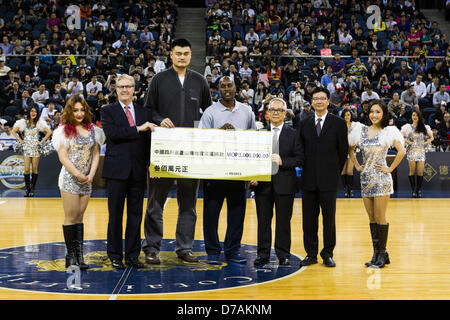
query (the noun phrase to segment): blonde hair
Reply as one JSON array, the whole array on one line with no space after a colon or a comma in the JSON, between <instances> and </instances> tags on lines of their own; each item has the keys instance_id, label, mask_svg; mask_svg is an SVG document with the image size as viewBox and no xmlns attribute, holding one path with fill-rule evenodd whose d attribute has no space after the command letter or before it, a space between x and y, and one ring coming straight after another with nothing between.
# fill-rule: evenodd
<instances>
[{"instance_id":1,"label":"blonde hair","mask_svg":"<svg viewBox=\"0 0 450 320\"><path fill-rule=\"evenodd\" d=\"M116 81L116 86L118 82L125 79L126 80L130 80L128 81L132 82L133 86L135 86L135 81L134 77L131 76L127 74L123 74L119 75L119 76Z\"/></svg>"}]
</instances>

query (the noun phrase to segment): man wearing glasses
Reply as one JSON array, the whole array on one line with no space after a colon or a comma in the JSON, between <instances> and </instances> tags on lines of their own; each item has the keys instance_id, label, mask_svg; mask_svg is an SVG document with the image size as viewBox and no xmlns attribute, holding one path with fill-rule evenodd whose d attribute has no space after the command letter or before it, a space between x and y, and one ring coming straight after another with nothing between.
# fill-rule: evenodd
<instances>
[{"instance_id":1,"label":"man wearing glasses","mask_svg":"<svg viewBox=\"0 0 450 320\"><path fill-rule=\"evenodd\" d=\"M266 129L273 132L273 149L272 160L276 165L273 170L271 182L266 182L250 181L251 188L255 191L255 201L257 213L258 229L258 236L257 257L254 262L255 266L264 265L270 261L270 251L272 240L272 232L271 228L273 215L273 208L275 204L276 221L275 232L275 250L280 266L289 266L291 239L291 220L293 208L294 198L297 191L297 180L295 167L301 166L302 153L297 132L289 126L284 124L287 108L286 102L280 98L274 98L269 103L268 108L270 123Z\"/></svg>"},{"instance_id":2,"label":"man wearing glasses","mask_svg":"<svg viewBox=\"0 0 450 320\"><path fill-rule=\"evenodd\" d=\"M336 200L340 174L347 158L348 150L347 127L343 119L327 112L330 94L326 88L316 87L312 93L312 106L315 111L314 115L301 121L298 130L303 157L302 161L303 165L302 209L304 246L308 256L301 262L301 266L308 266L317 263L318 245L318 221L320 210L322 208L323 226L323 241L324 247L320 254L326 267L336 267L333 258L333 252L336 242L335 220Z\"/></svg>"},{"instance_id":3,"label":"man wearing glasses","mask_svg":"<svg viewBox=\"0 0 450 320\"><path fill-rule=\"evenodd\" d=\"M150 123L147 109L133 102L135 86L134 78L123 73L117 80L117 91L118 101L101 108L101 123L106 136L106 150L102 174L106 181L108 196L108 206L109 216L107 238L107 253L114 268L119 269L124 269L123 259L122 236L123 232L122 227L124 205L127 198L127 219L125 235L125 260L128 265L137 268L142 268L143 264L138 259L140 252L142 210L147 170L149 163L149 153L150 131L154 131L154 124Z\"/></svg>"},{"instance_id":4,"label":"man wearing glasses","mask_svg":"<svg viewBox=\"0 0 450 320\"><path fill-rule=\"evenodd\" d=\"M148 108L151 114L151 118L156 124L166 128L183 127L194 127L194 123L201 118L201 110L205 110L211 103L210 90L207 82L203 76L192 70L188 69L192 54L190 42L182 38L172 41L170 55L173 66L166 70L158 73L153 77L146 93L144 105ZM163 210L168 194L176 180L172 178L163 178L157 179L149 178L148 183L149 196L144 224L145 239L143 249L146 255L146 262L152 264L160 264L159 254L163 235ZM197 214L196 209L197 193L199 185L199 179L176 179L177 187L177 197L179 209L176 233L176 241L175 250L178 257L187 262L198 262L198 258L192 254Z\"/></svg>"}]
</instances>

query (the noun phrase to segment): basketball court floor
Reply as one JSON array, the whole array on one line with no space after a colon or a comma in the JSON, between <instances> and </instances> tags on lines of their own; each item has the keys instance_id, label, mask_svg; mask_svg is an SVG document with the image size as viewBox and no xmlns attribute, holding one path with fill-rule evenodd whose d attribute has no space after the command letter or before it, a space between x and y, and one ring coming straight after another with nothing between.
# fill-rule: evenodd
<instances>
[{"instance_id":1,"label":"basketball court floor","mask_svg":"<svg viewBox=\"0 0 450 320\"><path fill-rule=\"evenodd\" d=\"M108 215L106 198L97 192L90 201L84 218L85 230L85 260L91 267L86 271L66 270L64 263L65 248L61 225L64 218L62 203L57 191L38 192L36 198L23 198L18 190L0 199L0 300L9 300L196 300L448 300L450 296L450 199L446 193L424 193L425 198L417 199L408 198L410 194L395 194L389 203L387 215L390 224L388 246L391 264L382 269L365 268L364 263L371 259L372 251L368 221L361 198L338 198L336 219L337 241L334 258L337 264L336 268L325 268L319 256L319 264L300 268L299 263L306 255L303 246L301 212L301 198L295 199L292 226L291 267L279 267L274 251L269 264L257 268L252 265L256 256L257 228L256 210L253 198L248 199L241 253L247 257L247 263L243 265L229 263L224 260L218 265L207 265L202 232L202 209L203 201L200 197L197 204L198 218L193 252L200 259L200 263L186 263L178 259L173 251L177 213L177 200L171 197L166 203L164 221L164 238L161 255L161 265L137 269L130 267L124 270L113 270L106 255L106 238ZM226 204L221 213L219 236L223 240L226 228Z\"/></svg>"}]
</instances>

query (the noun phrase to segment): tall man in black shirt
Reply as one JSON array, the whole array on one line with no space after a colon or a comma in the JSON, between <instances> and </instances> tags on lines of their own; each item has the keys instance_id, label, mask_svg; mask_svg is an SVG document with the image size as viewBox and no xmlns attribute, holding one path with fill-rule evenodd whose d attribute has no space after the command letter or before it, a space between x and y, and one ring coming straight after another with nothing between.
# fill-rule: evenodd
<instances>
[{"instance_id":1,"label":"tall man in black shirt","mask_svg":"<svg viewBox=\"0 0 450 320\"><path fill-rule=\"evenodd\" d=\"M170 56L174 65L167 70L157 73L153 78L146 93L144 105L150 109L151 118L156 124L166 128L183 127L194 127L194 121L200 120L201 116L200 109L204 110L212 104L208 84L202 75L188 68L192 53L190 43L184 39L177 39L172 42ZM149 195L144 225L145 240L143 246L147 263L156 264L160 263L159 255L163 233L163 208L169 192L176 180L171 178L150 179L148 184ZM197 262L198 260L192 253L196 220L196 204L199 179L177 179L177 197L179 209L176 231L176 245L175 250L179 258L187 262Z\"/></svg>"}]
</instances>

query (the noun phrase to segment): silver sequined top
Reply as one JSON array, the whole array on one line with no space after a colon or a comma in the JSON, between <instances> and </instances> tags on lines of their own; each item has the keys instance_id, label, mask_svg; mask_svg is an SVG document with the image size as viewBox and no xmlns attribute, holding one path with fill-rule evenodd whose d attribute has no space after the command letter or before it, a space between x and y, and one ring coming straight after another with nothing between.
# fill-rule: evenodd
<instances>
[{"instance_id":1,"label":"silver sequined top","mask_svg":"<svg viewBox=\"0 0 450 320\"><path fill-rule=\"evenodd\" d=\"M426 145L425 147L424 143L429 137L420 132L416 132L416 128L411 124L407 124L402 127L401 132L403 133L406 139L413 142L413 144L406 144L406 156L408 161L425 161ZM432 134L431 128L426 124L426 129L428 134Z\"/></svg>"},{"instance_id":2,"label":"silver sequined top","mask_svg":"<svg viewBox=\"0 0 450 320\"><path fill-rule=\"evenodd\" d=\"M45 127L48 127L46 123L40 120L37 122L36 126L29 126L25 119L22 119L15 122L14 128L18 128L23 134L23 142L24 140L23 149L23 156L28 157L40 157L39 146L39 132L45 132Z\"/></svg>"},{"instance_id":3,"label":"silver sequined top","mask_svg":"<svg viewBox=\"0 0 450 320\"><path fill-rule=\"evenodd\" d=\"M358 145L362 154L362 163L363 169L360 174L361 188L361 193L362 197L372 197L388 195L393 193L393 182L391 174L383 173L375 169L375 165L378 164L387 165L386 158L388 150L394 141L399 141L402 145L404 142L403 137L398 129L393 126L386 127L378 132L374 137L370 138L368 135L368 126L362 125L354 129L349 137L349 145L353 146Z\"/></svg>"},{"instance_id":4,"label":"silver sequined top","mask_svg":"<svg viewBox=\"0 0 450 320\"><path fill-rule=\"evenodd\" d=\"M80 135L72 142L68 150L68 157L69 159L79 171L86 175L89 174L91 166L93 149L95 145L94 130L91 130L86 138ZM75 194L90 194L92 189L91 184L83 184L75 177L66 170L63 165L59 178L59 185L60 189L68 193Z\"/></svg>"}]
</instances>

